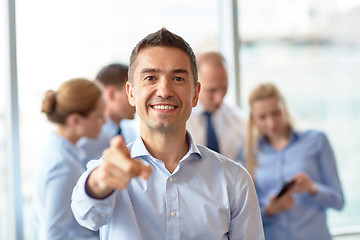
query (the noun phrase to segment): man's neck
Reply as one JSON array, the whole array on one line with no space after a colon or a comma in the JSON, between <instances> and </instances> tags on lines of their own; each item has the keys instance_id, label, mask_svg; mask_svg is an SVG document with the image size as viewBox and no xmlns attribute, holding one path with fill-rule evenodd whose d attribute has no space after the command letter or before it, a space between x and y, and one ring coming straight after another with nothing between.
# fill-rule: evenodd
<instances>
[{"instance_id":1,"label":"man's neck","mask_svg":"<svg viewBox=\"0 0 360 240\"><path fill-rule=\"evenodd\" d=\"M109 111L105 111L105 115L106 117L111 119L114 123L119 124L120 124L120 123L122 119L122 118L119 117L114 114L110 114L110 113Z\"/></svg>"},{"instance_id":2,"label":"man's neck","mask_svg":"<svg viewBox=\"0 0 360 240\"><path fill-rule=\"evenodd\" d=\"M141 129L141 136L146 148L152 156L164 162L165 166L170 173L174 171L177 166L179 162L186 154L189 150L189 144L186 138L186 128L180 131L166 131L162 132L158 131L153 131L147 128L148 129Z\"/></svg>"}]
</instances>

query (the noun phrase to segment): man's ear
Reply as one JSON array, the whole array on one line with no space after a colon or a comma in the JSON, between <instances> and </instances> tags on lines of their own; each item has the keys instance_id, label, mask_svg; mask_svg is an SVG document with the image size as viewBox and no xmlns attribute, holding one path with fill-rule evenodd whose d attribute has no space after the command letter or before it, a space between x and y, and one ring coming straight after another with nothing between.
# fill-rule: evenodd
<instances>
[{"instance_id":1,"label":"man's ear","mask_svg":"<svg viewBox=\"0 0 360 240\"><path fill-rule=\"evenodd\" d=\"M115 87L111 85L107 86L106 86L104 90L104 93L106 100L113 100L115 95Z\"/></svg>"},{"instance_id":2,"label":"man's ear","mask_svg":"<svg viewBox=\"0 0 360 240\"><path fill-rule=\"evenodd\" d=\"M128 81L126 84L126 91L128 98L128 100L131 106L135 107L136 106L134 92L132 84Z\"/></svg>"},{"instance_id":3,"label":"man's ear","mask_svg":"<svg viewBox=\"0 0 360 240\"><path fill-rule=\"evenodd\" d=\"M196 86L195 86L193 99L192 103L192 107L198 106L197 105L198 101L201 87L201 85L199 81Z\"/></svg>"}]
</instances>

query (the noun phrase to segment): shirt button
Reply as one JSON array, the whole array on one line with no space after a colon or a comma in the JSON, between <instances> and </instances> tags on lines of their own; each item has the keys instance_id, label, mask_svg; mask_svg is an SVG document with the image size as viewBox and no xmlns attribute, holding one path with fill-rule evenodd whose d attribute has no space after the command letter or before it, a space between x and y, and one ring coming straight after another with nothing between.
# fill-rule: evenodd
<instances>
[{"instance_id":1,"label":"shirt button","mask_svg":"<svg viewBox=\"0 0 360 240\"><path fill-rule=\"evenodd\" d=\"M169 182L173 182L173 178L171 176L169 179Z\"/></svg>"},{"instance_id":2,"label":"shirt button","mask_svg":"<svg viewBox=\"0 0 360 240\"><path fill-rule=\"evenodd\" d=\"M170 214L173 218L176 214L173 210L170 212Z\"/></svg>"}]
</instances>

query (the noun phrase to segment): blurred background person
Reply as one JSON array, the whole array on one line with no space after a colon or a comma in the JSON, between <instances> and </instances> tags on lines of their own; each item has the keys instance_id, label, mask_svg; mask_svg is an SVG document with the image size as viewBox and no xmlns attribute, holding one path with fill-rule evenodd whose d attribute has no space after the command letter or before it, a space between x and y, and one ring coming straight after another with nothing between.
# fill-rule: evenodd
<instances>
[{"instance_id":1,"label":"blurred background person","mask_svg":"<svg viewBox=\"0 0 360 240\"><path fill-rule=\"evenodd\" d=\"M103 92L105 100L105 112L106 122L103 126L99 137L96 139L83 138L79 140L78 145L86 151L87 155L87 159L83 166L85 166L88 161L94 159L99 159L102 155L103 150L110 146L110 139L120 133L124 138L126 143L133 142L136 138L139 131L134 120L135 108L129 104L125 88L126 83L128 79L128 66L117 63L113 63L101 69L95 78L105 87Z\"/></svg>"},{"instance_id":2,"label":"blurred background person","mask_svg":"<svg viewBox=\"0 0 360 240\"><path fill-rule=\"evenodd\" d=\"M86 155L82 149L76 146L77 141L84 136L91 138L97 138L102 126L104 122L104 115L105 103L102 96L102 88L94 82L86 79L79 78L64 82L56 92L51 90L46 93L42 105L42 112L45 113L49 121L56 124L56 131L50 135L46 145L42 149L41 153L37 160L37 164L34 170L34 184L35 191L34 198L35 216L38 238L42 240L63 239L99 239L97 232L94 232L80 226L75 219L70 207L72 190L81 174L85 171L82 162Z\"/></svg>"},{"instance_id":3,"label":"blurred background person","mask_svg":"<svg viewBox=\"0 0 360 240\"><path fill-rule=\"evenodd\" d=\"M254 180L261 210L264 227L265 238L270 240L307 239L331 239L327 224L326 211L329 207L340 211L344 205L344 197L337 170L334 153L327 137L323 132L314 130L298 131L294 129L283 97L275 85L270 83L264 83L256 87L251 93L249 98L250 110L250 118L248 124L248 143L246 159L246 165ZM284 183L294 178L296 184L280 197L275 197Z\"/></svg>"},{"instance_id":4,"label":"blurred background person","mask_svg":"<svg viewBox=\"0 0 360 240\"><path fill-rule=\"evenodd\" d=\"M199 80L201 87L198 106L194 109L187 123L187 128L197 143L208 147L213 150L218 152L231 159L239 162L244 149L246 125L239 108L226 105L223 101L228 89L228 77L225 60L221 53L215 52L205 52L197 56L197 61Z\"/></svg>"}]
</instances>

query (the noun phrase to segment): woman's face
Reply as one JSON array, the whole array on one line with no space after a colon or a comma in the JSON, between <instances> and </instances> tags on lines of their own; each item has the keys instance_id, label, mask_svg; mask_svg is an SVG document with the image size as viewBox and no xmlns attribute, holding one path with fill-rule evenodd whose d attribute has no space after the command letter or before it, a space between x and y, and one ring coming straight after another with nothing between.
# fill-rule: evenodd
<instances>
[{"instance_id":1,"label":"woman's face","mask_svg":"<svg viewBox=\"0 0 360 240\"><path fill-rule=\"evenodd\" d=\"M91 111L87 117L81 117L80 123L79 126L79 134L82 136L90 138L97 138L105 121L104 116L105 103L103 98L101 96L97 102L95 109L92 112Z\"/></svg>"},{"instance_id":2,"label":"woman's face","mask_svg":"<svg viewBox=\"0 0 360 240\"><path fill-rule=\"evenodd\" d=\"M275 97L266 99L254 101L251 106L251 116L257 128L259 129L260 133L266 136L271 139L271 138L285 136L287 128L289 124L285 108L284 103L280 101Z\"/></svg>"}]
</instances>

